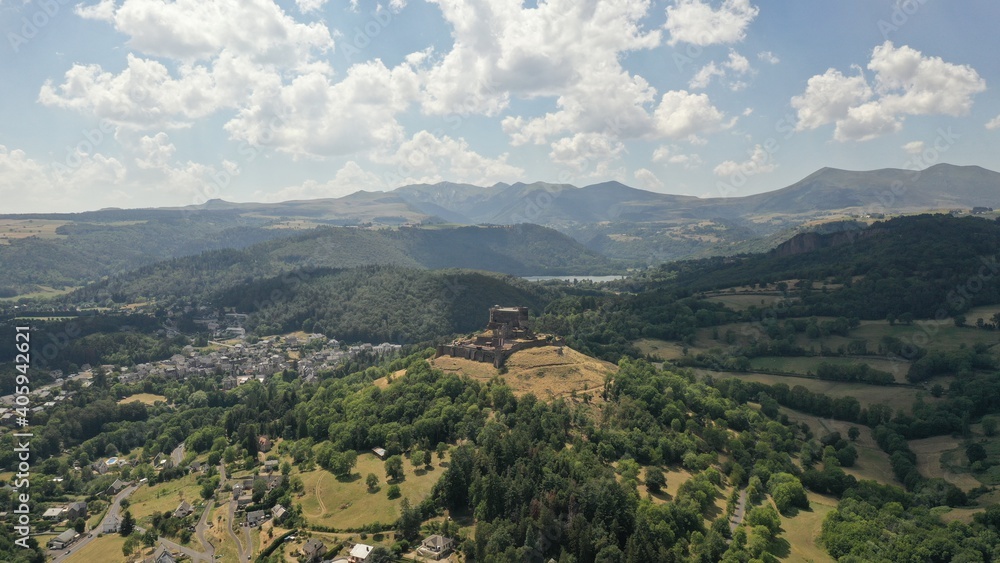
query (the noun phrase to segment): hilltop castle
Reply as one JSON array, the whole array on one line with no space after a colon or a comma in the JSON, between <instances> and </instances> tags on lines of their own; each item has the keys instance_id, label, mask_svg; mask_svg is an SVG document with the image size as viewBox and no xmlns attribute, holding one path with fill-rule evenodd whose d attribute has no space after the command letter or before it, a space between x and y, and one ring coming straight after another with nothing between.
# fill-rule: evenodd
<instances>
[{"instance_id":1,"label":"hilltop castle","mask_svg":"<svg viewBox=\"0 0 1000 563\"><path fill-rule=\"evenodd\" d=\"M497 368L502 367L509 356L518 350L549 345L565 345L564 340L550 335L535 335L528 325L528 307L503 307L496 305L489 310L489 321L484 331L468 339L455 340L450 344L438 345L436 357L445 356L458 357L480 362L491 363Z\"/></svg>"}]
</instances>

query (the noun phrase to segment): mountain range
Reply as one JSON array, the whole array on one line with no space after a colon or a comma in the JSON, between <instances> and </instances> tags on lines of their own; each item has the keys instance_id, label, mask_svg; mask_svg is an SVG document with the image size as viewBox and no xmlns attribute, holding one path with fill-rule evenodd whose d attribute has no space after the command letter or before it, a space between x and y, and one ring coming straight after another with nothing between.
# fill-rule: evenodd
<instances>
[{"instance_id":1,"label":"mountain range","mask_svg":"<svg viewBox=\"0 0 1000 563\"><path fill-rule=\"evenodd\" d=\"M268 203L233 203L215 199L199 206L150 209L113 209L67 214L0 215L0 298L75 287L166 260L217 250L245 248L255 244L298 236L320 227L358 227L374 231L416 227L430 232L411 238L418 246L377 236L363 245L388 245L395 259L369 262L426 267L472 267L519 274L566 273L579 276L599 271L568 271L574 266L596 266L604 274L612 263L593 259L597 253L625 268L682 259L766 251L802 232L858 228L885 215L1000 207L1000 174L980 167L939 164L921 171L886 169L859 172L824 168L780 190L740 197L708 198L656 193L609 181L582 187L538 182L479 186L449 182L409 185L387 192L360 191L345 197ZM580 263L564 259L532 262L521 255L514 263L503 257L478 256L481 231L457 229L467 225L506 225L522 223L540 224L555 231L531 231L524 244L549 248L538 241L563 233L578 243L574 253L588 253ZM446 238L451 254L445 259L433 253L435 235ZM504 253L517 246L517 240L504 239ZM553 248L570 248L566 241L555 241ZM408 255L420 248L419 258Z\"/></svg>"}]
</instances>

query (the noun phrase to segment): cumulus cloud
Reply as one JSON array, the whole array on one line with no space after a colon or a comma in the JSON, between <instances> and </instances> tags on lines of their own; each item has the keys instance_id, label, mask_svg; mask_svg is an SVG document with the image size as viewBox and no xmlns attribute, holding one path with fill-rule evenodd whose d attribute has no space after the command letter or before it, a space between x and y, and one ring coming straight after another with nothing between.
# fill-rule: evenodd
<instances>
[{"instance_id":1,"label":"cumulus cloud","mask_svg":"<svg viewBox=\"0 0 1000 563\"><path fill-rule=\"evenodd\" d=\"M757 54L758 59L766 63L774 65L780 63L780 59L770 51L762 51Z\"/></svg>"},{"instance_id":2,"label":"cumulus cloud","mask_svg":"<svg viewBox=\"0 0 1000 563\"><path fill-rule=\"evenodd\" d=\"M126 168L118 159L98 153L87 153L76 150L68 154L62 162L48 163L31 158L23 150L0 145L0 200L4 201L4 209L12 213L73 211L111 206L120 206L132 197L123 189L127 176Z\"/></svg>"},{"instance_id":3,"label":"cumulus cloud","mask_svg":"<svg viewBox=\"0 0 1000 563\"><path fill-rule=\"evenodd\" d=\"M854 76L845 76L833 68L809 79L804 95L792 97L791 103L798 113L797 130L811 130L830 123L836 123L834 137L838 141L865 140L900 130L906 115L940 115L960 116L970 112L975 95L985 90L985 82L971 66L948 63L937 57L924 56L921 52L907 46L895 47L892 42L887 41L874 49L867 68L874 73L872 83L860 72Z\"/></svg>"},{"instance_id":4,"label":"cumulus cloud","mask_svg":"<svg viewBox=\"0 0 1000 563\"><path fill-rule=\"evenodd\" d=\"M710 3L699 0L677 0L675 4L666 8L667 20L665 26L670 35L668 45L674 45L683 42L701 46L741 42L745 37L747 28L759 13L759 9L747 0L724 0L718 9L713 9Z\"/></svg>"},{"instance_id":5,"label":"cumulus cloud","mask_svg":"<svg viewBox=\"0 0 1000 563\"><path fill-rule=\"evenodd\" d=\"M290 64L307 59L313 50L326 51L333 48L333 41L325 25L318 22L306 24L295 21L271 0L176 0L172 2L157 0L125 0L119 7L113 0L103 0L94 6L77 6L76 12L83 18L108 21L120 32L129 36L128 47L151 55L188 61L210 59L226 49L250 56L256 60ZM323 4L315 0L305 0L310 6Z\"/></svg>"},{"instance_id":6,"label":"cumulus cloud","mask_svg":"<svg viewBox=\"0 0 1000 563\"><path fill-rule=\"evenodd\" d=\"M560 139L551 144L551 151L549 155L554 163L567 167L578 173L588 172L599 175L608 171L612 162L619 158L624 149L624 145L609 135L601 133L579 133L573 136Z\"/></svg>"},{"instance_id":7,"label":"cumulus cloud","mask_svg":"<svg viewBox=\"0 0 1000 563\"><path fill-rule=\"evenodd\" d=\"M507 162L508 154L504 153L495 158L486 157L471 149L466 139L454 139L446 135L437 136L427 131L420 131L399 145L393 153L374 155L374 159L379 163L387 165L394 185L414 183L434 183L447 180L482 185L490 185L502 181L514 181L522 175L524 170Z\"/></svg>"},{"instance_id":8,"label":"cumulus cloud","mask_svg":"<svg viewBox=\"0 0 1000 563\"><path fill-rule=\"evenodd\" d=\"M652 155L653 162L670 164L682 166L687 169L691 169L699 167L703 162L702 158L697 154L680 152L680 147L676 145L663 145L655 149Z\"/></svg>"},{"instance_id":9,"label":"cumulus cloud","mask_svg":"<svg viewBox=\"0 0 1000 563\"><path fill-rule=\"evenodd\" d=\"M731 160L725 161L716 166L712 171L716 176L723 177L731 177L739 174L750 176L772 172L777 166L773 159L772 155L760 145L758 143L750 153L748 159L742 162L738 162Z\"/></svg>"},{"instance_id":10,"label":"cumulus cloud","mask_svg":"<svg viewBox=\"0 0 1000 563\"><path fill-rule=\"evenodd\" d=\"M625 70L620 61L623 53L654 48L662 42L660 30L644 30L639 22L647 15L649 4L647 0L624 0L620 2L580 2L576 0L553 0L527 8L519 1L459 0L435 0L448 24L452 27L453 47L433 61L423 75L426 87L421 108L429 114L469 114L496 115L508 107L511 99L555 98L556 109L539 117L507 116L501 124L515 146L527 143L544 144L559 136L610 131L623 138L647 135L652 124L645 106L655 99L656 92L646 80Z\"/></svg>"},{"instance_id":11,"label":"cumulus cloud","mask_svg":"<svg viewBox=\"0 0 1000 563\"><path fill-rule=\"evenodd\" d=\"M709 133L731 128L735 123L735 119L727 121L725 115L713 105L706 94L694 94L681 90L668 92L663 95L660 103L655 112L657 130L661 135L672 138L683 138L705 133Z\"/></svg>"},{"instance_id":12,"label":"cumulus cloud","mask_svg":"<svg viewBox=\"0 0 1000 563\"><path fill-rule=\"evenodd\" d=\"M318 11L322 9L327 4L328 0L294 0L301 13L308 13Z\"/></svg>"},{"instance_id":13,"label":"cumulus cloud","mask_svg":"<svg viewBox=\"0 0 1000 563\"><path fill-rule=\"evenodd\" d=\"M288 186L275 191L259 191L254 194L254 200L268 202L279 202L283 201L342 197L362 190L367 191L379 191L393 186L386 186L381 178L376 174L365 170L354 161L349 161L338 170L332 179L323 182L308 180L298 185Z\"/></svg>"},{"instance_id":14,"label":"cumulus cloud","mask_svg":"<svg viewBox=\"0 0 1000 563\"><path fill-rule=\"evenodd\" d=\"M729 79L728 86L733 91L741 90L748 84L744 81L733 78L754 74L748 59L734 50L731 49L727 60L718 65L713 61L701 68L689 82L689 86L693 89L707 88L713 77L719 77L724 80Z\"/></svg>"},{"instance_id":15,"label":"cumulus cloud","mask_svg":"<svg viewBox=\"0 0 1000 563\"><path fill-rule=\"evenodd\" d=\"M902 148L909 154L920 154L924 149L925 145L923 141L912 141L904 144Z\"/></svg>"},{"instance_id":16,"label":"cumulus cloud","mask_svg":"<svg viewBox=\"0 0 1000 563\"><path fill-rule=\"evenodd\" d=\"M992 119L985 124L985 128L989 130L993 130L1000 129L1000 115Z\"/></svg>"},{"instance_id":17,"label":"cumulus cloud","mask_svg":"<svg viewBox=\"0 0 1000 563\"><path fill-rule=\"evenodd\" d=\"M663 182L659 180L655 174L649 170L644 168L641 168L635 171L634 176L642 188L653 191L662 189L664 186Z\"/></svg>"}]
</instances>

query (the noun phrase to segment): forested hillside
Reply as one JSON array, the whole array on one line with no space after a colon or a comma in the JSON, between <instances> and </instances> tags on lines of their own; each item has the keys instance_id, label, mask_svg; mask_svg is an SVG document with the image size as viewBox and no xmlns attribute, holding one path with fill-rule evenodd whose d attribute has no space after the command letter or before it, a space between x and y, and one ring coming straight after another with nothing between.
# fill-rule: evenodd
<instances>
[{"instance_id":1,"label":"forested hillside","mask_svg":"<svg viewBox=\"0 0 1000 563\"><path fill-rule=\"evenodd\" d=\"M200 301L224 289L295 270L310 270L318 268L347 268L373 264L388 264L414 268L467 268L519 275L574 275L610 273L621 267L556 231L533 225L519 225L510 227L467 227L434 229L404 228L397 230L368 230L349 228L322 228L290 238L266 242L240 251L222 250L156 264L91 285L68 296L65 301L71 303L111 301L121 303L153 298L163 302L192 299Z\"/></svg>"}]
</instances>

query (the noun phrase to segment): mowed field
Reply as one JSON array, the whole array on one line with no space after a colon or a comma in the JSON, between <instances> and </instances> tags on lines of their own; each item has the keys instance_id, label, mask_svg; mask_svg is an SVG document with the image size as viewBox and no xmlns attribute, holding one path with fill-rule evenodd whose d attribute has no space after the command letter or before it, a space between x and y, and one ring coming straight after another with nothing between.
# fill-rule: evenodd
<instances>
[{"instance_id":1,"label":"mowed field","mask_svg":"<svg viewBox=\"0 0 1000 563\"><path fill-rule=\"evenodd\" d=\"M833 562L833 559L819 543L819 538L822 531L822 524L827 514L834 510L837 505L837 499L823 495L807 492L807 496L810 503L810 510L800 510L792 517L782 516L782 537L788 541L791 546L789 556L783 560L792 563L803 563L807 562L820 563Z\"/></svg>"},{"instance_id":2,"label":"mowed field","mask_svg":"<svg viewBox=\"0 0 1000 563\"><path fill-rule=\"evenodd\" d=\"M589 393L597 400L606 377L617 372L617 365L590 357L567 347L548 346L519 351L512 355L506 362L507 373L501 376L518 396L530 393L543 400L549 400L561 397L566 398L575 393ZM498 376L498 372L492 365L458 358L440 357L431 361L432 366L443 371L459 373L484 382Z\"/></svg>"},{"instance_id":3,"label":"mowed field","mask_svg":"<svg viewBox=\"0 0 1000 563\"><path fill-rule=\"evenodd\" d=\"M110 534L99 537L95 537L84 547L78 551L74 551L71 546L71 553L64 561L67 563L86 563L97 562L108 563L126 560L122 550L126 539L118 534Z\"/></svg>"},{"instance_id":4,"label":"mowed field","mask_svg":"<svg viewBox=\"0 0 1000 563\"><path fill-rule=\"evenodd\" d=\"M933 478L942 478L967 491L982 484L969 473L958 473L947 469L942 462L942 455L964 447L962 440L951 436L938 436L930 438L909 441L910 449L917 455L917 469L924 477Z\"/></svg>"},{"instance_id":5,"label":"mowed field","mask_svg":"<svg viewBox=\"0 0 1000 563\"><path fill-rule=\"evenodd\" d=\"M404 458L404 480L398 484L401 494L399 498L388 500L384 462L371 453L360 454L350 480L340 480L331 473L321 469L299 474L303 482L305 493L301 500L303 514L310 523L339 529L359 527L376 522L388 524L399 518L399 506L403 498L408 498L411 505L416 505L429 495L433 486L440 478L447 466L448 456L442 461L433 456L433 468L429 471L414 469L409 459ZM369 492L364 479L370 472L379 477L380 488L376 493Z\"/></svg>"},{"instance_id":6,"label":"mowed field","mask_svg":"<svg viewBox=\"0 0 1000 563\"><path fill-rule=\"evenodd\" d=\"M201 488L196 481L196 475L192 474L175 480L150 486L146 485L141 486L130 498L130 505L129 509L137 521L150 516L155 512L174 511L183 499L196 508L203 502L200 495Z\"/></svg>"},{"instance_id":7,"label":"mowed field","mask_svg":"<svg viewBox=\"0 0 1000 563\"><path fill-rule=\"evenodd\" d=\"M782 295L773 293L759 294L742 293L740 294L726 294L713 296L706 298L706 301L721 303L727 307L735 311L741 311L746 310L753 306L761 309L765 309L774 306L774 304L785 298Z\"/></svg>"},{"instance_id":8,"label":"mowed field","mask_svg":"<svg viewBox=\"0 0 1000 563\"><path fill-rule=\"evenodd\" d=\"M147 393L138 393L124 398L118 401L118 404L123 404L133 402L139 402L150 406L158 402L167 402L166 396Z\"/></svg>"},{"instance_id":9,"label":"mowed field","mask_svg":"<svg viewBox=\"0 0 1000 563\"><path fill-rule=\"evenodd\" d=\"M867 364L870 368L892 373L897 383L907 383L906 375L911 364L907 361L876 357L862 357L815 356L811 357L766 357L754 358L749 361L753 369L762 370L770 370L807 375L816 373L822 363L849 366Z\"/></svg>"}]
</instances>

